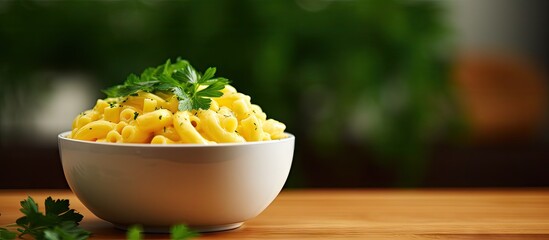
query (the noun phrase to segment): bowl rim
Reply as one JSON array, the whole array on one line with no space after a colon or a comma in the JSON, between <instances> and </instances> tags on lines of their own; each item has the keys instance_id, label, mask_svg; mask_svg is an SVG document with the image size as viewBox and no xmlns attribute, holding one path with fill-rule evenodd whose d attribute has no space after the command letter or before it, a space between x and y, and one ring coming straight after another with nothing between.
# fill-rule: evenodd
<instances>
[{"instance_id":1,"label":"bowl rim","mask_svg":"<svg viewBox=\"0 0 549 240\"><path fill-rule=\"evenodd\" d=\"M294 141L295 137L293 134L286 132L284 133L289 137L282 139L263 141L248 142L230 143L203 144L197 143L185 143L163 144L137 143L118 143L100 142L96 142L74 139L68 138L68 135L73 131L65 131L58 134L58 141L64 141L83 144L100 145L106 146L133 147L159 148L175 148L188 147L192 148L201 147L216 147L237 146L258 145L287 142L290 141Z\"/></svg>"}]
</instances>

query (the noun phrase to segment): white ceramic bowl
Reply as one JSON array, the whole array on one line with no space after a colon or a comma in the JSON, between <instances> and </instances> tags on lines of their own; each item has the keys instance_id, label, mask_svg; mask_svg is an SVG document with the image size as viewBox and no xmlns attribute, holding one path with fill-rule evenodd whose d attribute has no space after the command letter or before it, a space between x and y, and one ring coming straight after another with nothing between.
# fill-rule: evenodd
<instances>
[{"instance_id":1,"label":"white ceramic bowl","mask_svg":"<svg viewBox=\"0 0 549 240\"><path fill-rule=\"evenodd\" d=\"M187 144L163 145L97 143L66 138L68 131L57 136L64 173L70 187L85 206L97 216L122 228L135 224L141 224L146 231L164 231L171 225L183 223L198 231L206 232L232 229L241 226L243 222L260 214L275 198L281 190L289 173L293 156L295 137L289 133L287 139L259 142L209 145Z\"/></svg>"}]
</instances>

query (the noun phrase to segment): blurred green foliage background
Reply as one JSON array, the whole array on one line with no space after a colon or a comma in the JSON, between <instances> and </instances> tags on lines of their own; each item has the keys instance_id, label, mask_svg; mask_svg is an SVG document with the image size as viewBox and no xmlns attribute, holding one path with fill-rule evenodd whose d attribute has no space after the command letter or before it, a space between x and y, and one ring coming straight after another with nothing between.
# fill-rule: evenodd
<instances>
[{"instance_id":1,"label":"blurred green foliage background","mask_svg":"<svg viewBox=\"0 0 549 240\"><path fill-rule=\"evenodd\" d=\"M428 146L439 139L462 128L448 83L448 56L451 33L443 17L444 11L439 2L394 0L381 1L325 1L309 0L287 1L151 1L21 1L0 1L0 106L3 121L15 123L2 129L4 141L29 126L16 122L29 114L19 110L40 107L42 99L47 98L50 73L78 72L92 79L96 88L87 90L101 98L100 89L119 83L130 73L137 73L146 67L159 65L169 58L181 57L190 61L201 72L211 66L217 67L218 75L229 78L238 90L252 96L252 101L263 107L268 116L286 123L288 131L296 135L298 141L289 186L419 186L425 170ZM379 180L370 182L372 174Z\"/></svg>"},{"instance_id":2,"label":"blurred green foliage background","mask_svg":"<svg viewBox=\"0 0 549 240\"><path fill-rule=\"evenodd\" d=\"M262 106L270 116L286 123L289 131L296 134L298 141L293 177L289 184L308 185L304 164L333 165L336 177L357 178L363 172L356 164L363 160L359 151L362 145L380 156L378 163L387 164L396 169L394 184L413 185L418 183L424 163L424 147L449 119L444 59L440 51L448 31L441 16L442 10L438 3L426 1L351 1L335 2L310 0L306 1L38 1L4 1L0 7L0 47L0 76L3 96L24 87L28 98L38 98L47 84L37 73L48 71L80 71L93 77L101 88L121 82L129 72L139 72L146 67L160 64L168 58L182 57L189 60L198 69L216 65L219 74L231 79L237 89L252 96L254 102ZM359 146L354 150L350 151L348 146Z\"/></svg>"}]
</instances>

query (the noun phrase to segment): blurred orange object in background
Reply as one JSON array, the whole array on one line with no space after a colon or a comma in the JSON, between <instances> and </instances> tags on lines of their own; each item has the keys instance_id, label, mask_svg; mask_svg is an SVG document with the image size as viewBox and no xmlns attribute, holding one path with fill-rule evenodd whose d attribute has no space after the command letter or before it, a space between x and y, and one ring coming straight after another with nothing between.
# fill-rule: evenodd
<instances>
[{"instance_id":1,"label":"blurred orange object in background","mask_svg":"<svg viewBox=\"0 0 549 240\"><path fill-rule=\"evenodd\" d=\"M520 57L511 54L480 52L468 52L458 56L454 68L453 77L456 89L458 101L462 108L465 117L469 125L472 141L482 143L508 141L521 141L534 138L541 132L548 108L548 91L545 76L534 64Z\"/></svg>"}]
</instances>

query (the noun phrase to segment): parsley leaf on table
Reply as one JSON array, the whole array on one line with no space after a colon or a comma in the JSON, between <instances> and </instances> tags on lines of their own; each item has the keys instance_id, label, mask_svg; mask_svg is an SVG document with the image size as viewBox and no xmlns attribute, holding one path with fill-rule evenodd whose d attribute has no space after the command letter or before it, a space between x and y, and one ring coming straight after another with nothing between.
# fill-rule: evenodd
<instances>
[{"instance_id":1,"label":"parsley leaf on table","mask_svg":"<svg viewBox=\"0 0 549 240\"><path fill-rule=\"evenodd\" d=\"M51 229L44 230L44 239L49 240L84 240L89 237L90 233L78 227L78 225L74 222L69 221L65 221Z\"/></svg>"},{"instance_id":2,"label":"parsley leaf on table","mask_svg":"<svg viewBox=\"0 0 549 240\"><path fill-rule=\"evenodd\" d=\"M197 109L209 109L212 97L219 97L223 95L221 91L230 81L225 78L213 78L216 72L216 68L208 68L202 76L190 65L188 61L178 58L175 63L171 63L171 60L167 60L166 63L155 68L147 68L138 76L134 74L129 75L123 84L114 86L102 91L109 97L123 97L138 93L139 91L150 92L160 91L173 93L177 98L179 102L178 107L180 111Z\"/></svg>"},{"instance_id":3,"label":"parsley leaf on table","mask_svg":"<svg viewBox=\"0 0 549 240\"><path fill-rule=\"evenodd\" d=\"M12 240L16 238L17 234L14 232L12 232L5 228L0 228L0 240Z\"/></svg>"},{"instance_id":4,"label":"parsley leaf on table","mask_svg":"<svg viewBox=\"0 0 549 240\"><path fill-rule=\"evenodd\" d=\"M183 240L198 236L199 235L195 232L189 229L186 225L180 224L178 225L176 225L172 226L170 230L171 234L171 239L174 240Z\"/></svg>"},{"instance_id":5,"label":"parsley leaf on table","mask_svg":"<svg viewBox=\"0 0 549 240\"><path fill-rule=\"evenodd\" d=\"M75 211L74 209L69 209L69 200L54 200L49 196L45 201L45 214L39 211L38 205L30 196L25 200L21 201L22 208L20 210L25 216L22 217L16 220L16 224L21 228L16 229L21 233L20 236L28 234L39 240L42 239L57 239L53 236L61 236L59 239L73 239L68 237L69 236L73 236L75 240L80 239L86 239L90 234L90 233L78 227L78 223L82 220L83 216ZM68 238L63 238L62 236L66 236Z\"/></svg>"},{"instance_id":6,"label":"parsley leaf on table","mask_svg":"<svg viewBox=\"0 0 549 240\"><path fill-rule=\"evenodd\" d=\"M76 213L74 209L69 209L69 201L68 199L60 200L54 200L50 197L48 197L45 201L46 216L48 216L59 217L58 222L69 221L75 222L76 223L80 222L83 218L82 214Z\"/></svg>"},{"instance_id":7,"label":"parsley leaf on table","mask_svg":"<svg viewBox=\"0 0 549 240\"><path fill-rule=\"evenodd\" d=\"M186 240L197 236L199 235L195 232L189 229L186 225L182 224L178 224L180 225L173 225L170 229L170 239L173 240ZM136 225L129 227L127 231L127 239L130 240L142 240L143 238L142 233L143 229L139 225Z\"/></svg>"},{"instance_id":8,"label":"parsley leaf on table","mask_svg":"<svg viewBox=\"0 0 549 240\"><path fill-rule=\"evenodd\" d=\"M126 236L128 240L142 240L142 228L139 226L130 226L132 227L128 228Z\"/></svg>"},{"instance_id":9,"label":"parsley leaf on table","mask_svg":"<svg viewBox=\"0 0 549 240\"><path fill-rule=\"evenodd\" d=\"M29 234L36 240L87 240L91 233L79 227L79 222L83 219L82 215L69 208L69 200L54 200L49 196L45 201L45 214L39 211L38 205L31 196L20 202L22 207L20 211L25 215L17 220L15 225L8 225L8 227L21 227L16 229L21 233L19 237ZM170 230L171 234L171 239L176 240L183 240L198 236L198 234L188 228L184 224L172 226ZM127 235L127 239L132 240L139 240L143 239L141 226L133 226L128 229ZM0 226L0 240L11 240L16 239L17 233Z\"/></svg>"}]
</instances>

